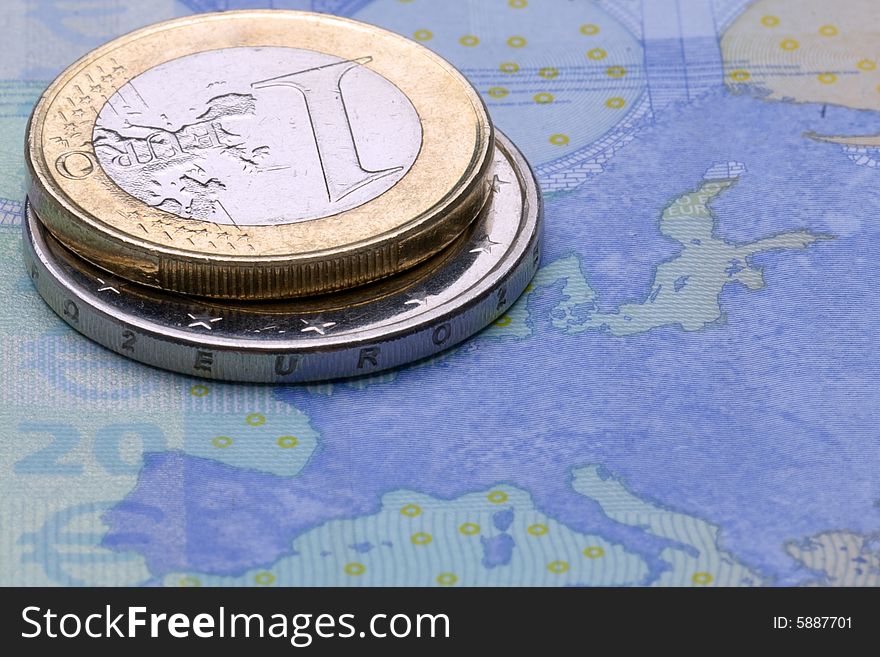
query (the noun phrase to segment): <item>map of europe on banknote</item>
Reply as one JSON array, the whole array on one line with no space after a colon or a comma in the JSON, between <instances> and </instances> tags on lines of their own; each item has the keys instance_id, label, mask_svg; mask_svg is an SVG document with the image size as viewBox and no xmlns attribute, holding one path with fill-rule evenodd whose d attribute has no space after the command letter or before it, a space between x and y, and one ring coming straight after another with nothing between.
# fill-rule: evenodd
<instances>
[{"instance_id":1,"label":"map of europe on banknote","mask_svg":"<svg viewBox=\"0 0 880 657\"><path fill-rule=\"evenodd\" d=\"M427 585L880 585L880 89L880 15L873 0L512 0L114 1L8 0L0 9L3 51L0 73L0 583L15 585ZM360 379L305 386L247 386L211 382L155 370L112 354L72 330L38 298L22 265L20 234L24 193L23 138L27 117L42 89L70 62L97 45L144 24L196 12L268 6L331 12L374 23L416 39L451 60L478 87L495 121L529 157L545 195L546 231L542 268L522 299L490 328L453 350L400 370Z\"/></svg>"}]
</instances>

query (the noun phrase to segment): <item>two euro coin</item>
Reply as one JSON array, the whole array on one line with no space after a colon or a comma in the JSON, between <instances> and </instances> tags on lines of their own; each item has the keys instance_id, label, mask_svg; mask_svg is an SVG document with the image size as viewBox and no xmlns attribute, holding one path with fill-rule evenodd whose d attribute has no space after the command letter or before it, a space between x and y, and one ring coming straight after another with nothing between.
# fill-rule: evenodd
<instances>
[{"instance_id":1,"label":"two euro coin","mask_svg":"<svg viewBox=\"0 0 880 657\"><path fill-rule=\"evenodd\" d=\"M540 256L541 205L534 179L524 159L506 138L499 134L491 171L494 190L486 207L453 245L413 269L371 285L323 296L271 301L245 302L199 298L160 291L117 278L81 260L51 235L29 207L25 224L25 257L30 275L43 298L67 323L99 343L123 355L169 370L215 379L260 382L301 382L368 374L433 355L464 340L500 316L517 299L536 272Z\"/></svg>"}]
</instances>

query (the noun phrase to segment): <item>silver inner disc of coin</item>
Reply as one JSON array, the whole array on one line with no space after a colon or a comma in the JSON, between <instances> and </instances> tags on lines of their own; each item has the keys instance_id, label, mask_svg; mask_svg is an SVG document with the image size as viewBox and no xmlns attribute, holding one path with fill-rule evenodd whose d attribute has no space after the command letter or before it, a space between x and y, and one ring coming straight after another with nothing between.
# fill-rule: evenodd
<instances>
[{"instance_id":1,"label":"silver inner disc of coin","mask_svg":"<svg viewBox=\"0 0 880 657\"><path fill-rule=\"evenodd\" d=\"M96 156L103 170L120 188L147 204L182 217L236 225L274 225L317 219L360 206L386 192L409 171L421 150L422 132L418 114L407 96L391 82L368 68L369 53L353 61L310 50L282 47L237 47L201 52L165 62L136 76L110 96L97 117L93 138Z\"/></svg>"}]
</instances>

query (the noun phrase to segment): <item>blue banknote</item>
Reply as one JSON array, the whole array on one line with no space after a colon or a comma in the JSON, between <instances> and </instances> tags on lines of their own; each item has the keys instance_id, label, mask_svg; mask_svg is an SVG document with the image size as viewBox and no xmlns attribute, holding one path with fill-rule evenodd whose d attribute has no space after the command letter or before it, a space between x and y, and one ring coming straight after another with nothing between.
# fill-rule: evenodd
<instances>
[{"instance_id":1,"label":"blue banknote","mask_svg":"<svg viewBox=\"0 0 880 657\"><path fill-rule=\"evenodd\" d=\"M873 0L375 0L233 1L8 0L0 8L4 47L0 73L0 583L16 585L426 585L880 585L880 298L880 18ZM454 62L480 91L496 124L519 145L531 161L545 196L547 226L542 268L522 299L492 326L458 348L407 368L355 380L303 386L239 386L166 373L120 358L74 332L39 299L22 264L20 237L24 191L23 137L27 118L43 87L71 61L107 40L148 23L190 13L253 7L316 10L371 22L416 39Z\"/></svg>"}]
</instances>

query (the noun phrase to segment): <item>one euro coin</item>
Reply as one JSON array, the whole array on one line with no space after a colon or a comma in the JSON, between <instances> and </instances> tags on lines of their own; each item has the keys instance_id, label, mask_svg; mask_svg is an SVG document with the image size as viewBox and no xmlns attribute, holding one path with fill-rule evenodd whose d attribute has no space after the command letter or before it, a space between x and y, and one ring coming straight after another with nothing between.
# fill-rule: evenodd
<instances>
[{"instance_id":1,"label":"one euro coin","mask_svg":"<svg viewBox=\"0 0 880 657\"><path fill-rule=\"evenodd\" d=\"M93 51L69 67L45 90L32 115L26 138L30 206L56 240L83 259L123 279L172 292L238 300L284 298L330 292L358 286L402 271L426 260L453 242L479 214L491 192L490 170L494 145L493 128L479 94L453 66L421 45L393 33L353 20L304 12L266 10L202 14L153 25L117 39Z\"/></svg>"}]
</instances>

